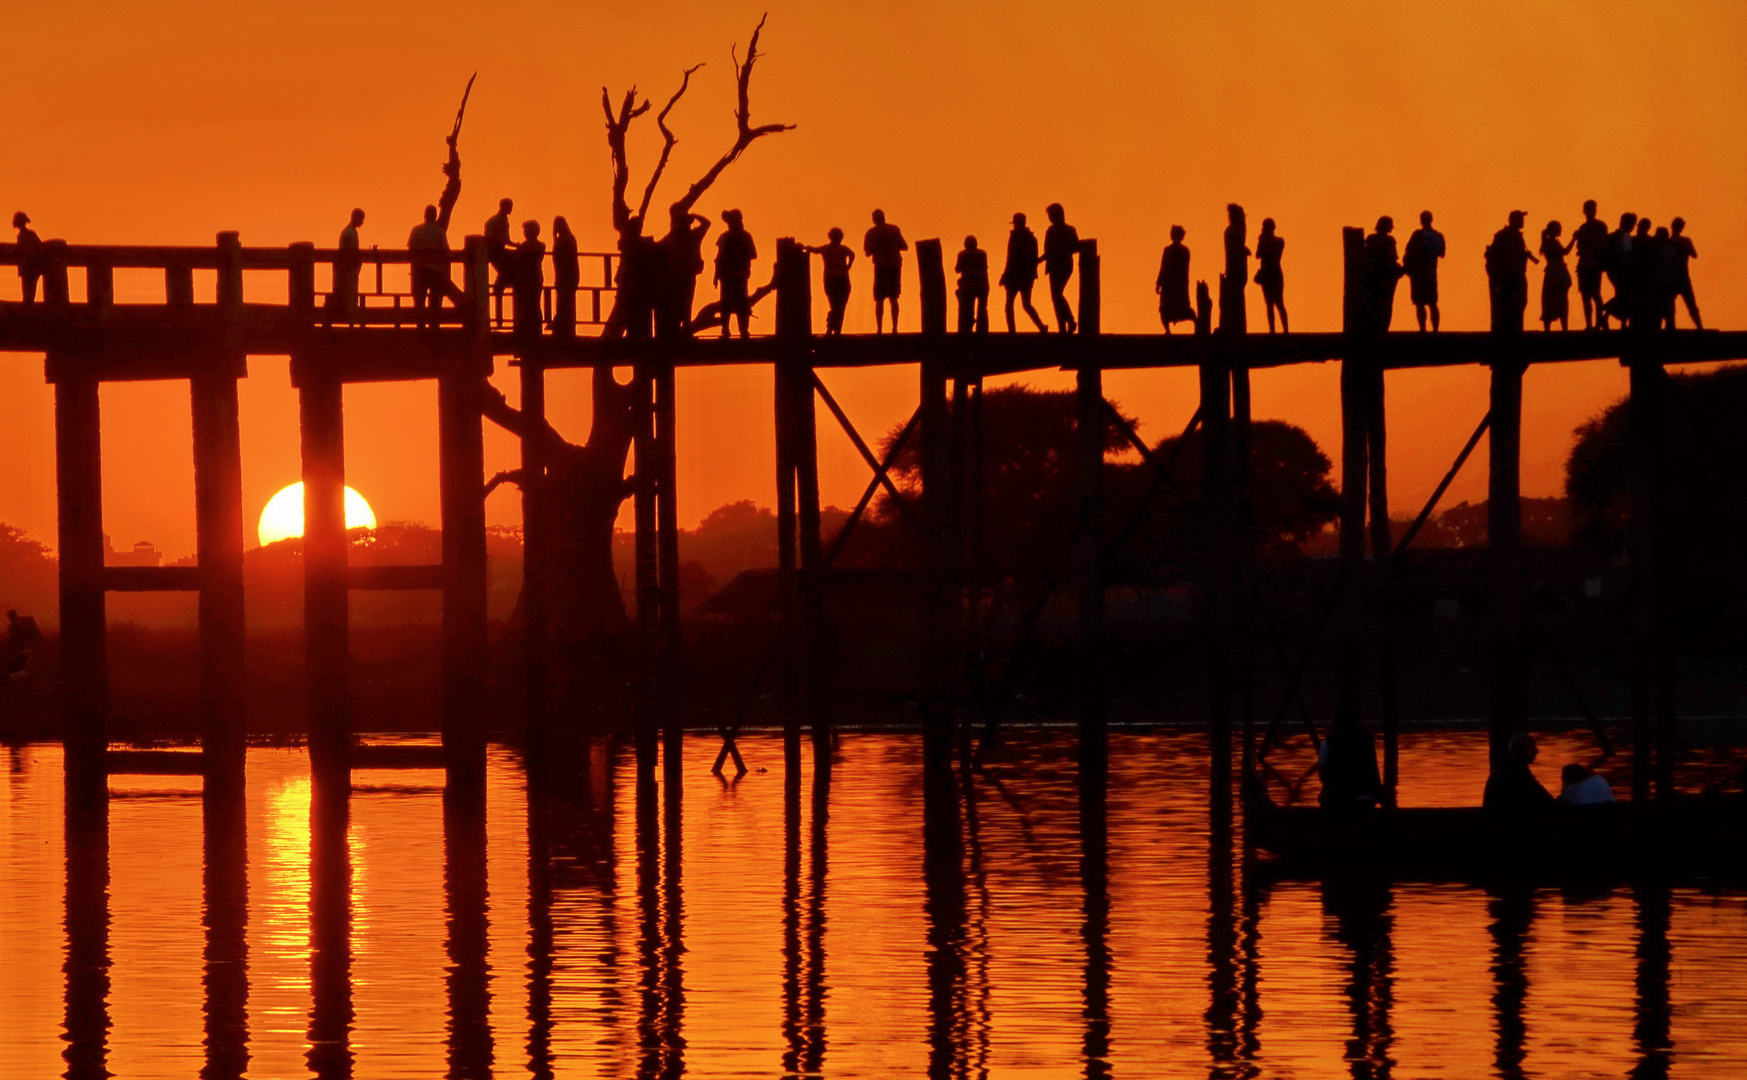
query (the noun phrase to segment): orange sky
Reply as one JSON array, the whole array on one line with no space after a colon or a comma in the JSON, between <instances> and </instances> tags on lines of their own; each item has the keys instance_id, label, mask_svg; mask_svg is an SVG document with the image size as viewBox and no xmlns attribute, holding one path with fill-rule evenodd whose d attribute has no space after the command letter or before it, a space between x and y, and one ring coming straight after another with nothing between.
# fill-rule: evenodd
<instances>
[{"instance_id":1,"label":"orange sky","mask_svg":"<svg viewBox=\"0 0 1747 1080\"><path fill-rule=\"evenodd\" d=\"M997 3L773 6L755 89L755 119L797 122L797 131L760 142L701 206L741 206L767 258L782 234L818 240L834 224L857 236L877 204L913 238L975 234L998 249L1009 213L1060 200L1083 235L1100 240L1107 330L1156 329L1151 282L1169 224L1186 225L1197 278L1213 274L1223 205L1233 199L1279 222L1295 328L1338 326L1339 226L1433 209L1451 245L1443 276L1447 328L1474 329L1486 321L1480 250L1511 208L1573 224L1585 196L1656 219L1684 215L1701 254L1693 276L1712 325L1747 325L1747 216L1744 212L1747 9L1727 4L1518 1L1436 5L1110 2L1073 7L1007 0ZM40 233L74 242L203 244L233 228L250 244L331 243L352 205L368 210L363 242L395 246L440 186L441 142L466 75L480 71L462 141L465 183L455 232L475 232L503 194L516 198L516 219L567 214L587 249L609 243L599 87L638 84L664 96L685 64L708 61L676 115L675 182L689 180L731 137L730 42L743 41L763 7L731 2L613 5L580 2L244 5L186 2L40 5L8 13L8 110L0 163L0 209L28 208ZM192 474L184 384L105 387L106 527L121 547L147 538L175 557L193 550ZM681 376L679 465L682 524L735 497L774 501L768 374L717 372ZM348 478L387 520L437 518L433 386L348 389ZM1485 408L1485 372L1461 370L1391 375L1391 492L1397 514L1416 510ZM0 519L53 543L52 401L35 356L0 358L0 423L9 434ZM1525 410L1525 492L1555 494L1572 428L1625 389L1611 361L1530 372ZM255 358L244 391L245 498L251 521L274 491L298 478L295 405L283 358ZM1256 415L1292 419L1338 455L1336 368L1321 365L1257 376ZM1109 391L1154 439L1179 428L1193 407L1190 373L1112 375ZM912 408L913 370L828 375L839 400L872 437ZM821 414L824 497L847 504L860 492L862 466ZM587 407L584 381L560 378L553 392L559 424L580 438ZM1484 498L1484 456L1449 497ZM870 325L865 274L851 303L849 331ZM513 465L514 444L493 433L488 468ZM516 522L515 498L493 495L490 521Z\"/></svg>"}]
</instances>

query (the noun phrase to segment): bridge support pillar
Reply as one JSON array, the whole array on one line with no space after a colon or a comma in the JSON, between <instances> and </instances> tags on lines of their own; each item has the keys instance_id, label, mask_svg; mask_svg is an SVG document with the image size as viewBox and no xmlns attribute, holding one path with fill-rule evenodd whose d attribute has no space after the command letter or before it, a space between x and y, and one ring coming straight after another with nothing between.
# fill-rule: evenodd
<instances>
[{"instance_id":1,"label":"bridge support pillar","mask_svg":"<svg viewBox=\"0 0 1747 1080\"><path fill-rule=\"evenodd\" d=\"M927 348L921 362L919 419L925 570L918 692L923 712L925 769L931 774L950 771L956 715L953 677L958 645L953 624L955 584L952 573L951 525L950 422L947 400L948 360L938 348ZM921 298L922 334L938 343L945 340L948 325L945 279L941 241L928 238L915 243Z\"/></svg>"},{"instance_id":2,"label":"bridge support pillar","mask_svg":"<svg viewBox=\"0 0 1747 1080\"><path fill-rule=\"evenodd\" d=\"M1490 754L1495 763L1504 759L1511 739L1527 730L1527 685L1522 653L1522 591L1520 479L1522 384L1524 368L1515 334L1503 330L1491 363L1488 508L1490 660Z\"/></svg>"},{"instance_id":3,"label":"bridge support pillar","mask_svg":"<svg viewBox=\"0 0 1747 1080\"><path fill-rule=\"evenodd\" d=\"M304 623L309 747L313 779L321 802L344 797L350 786L350 690L348 557L344 502L345 481L342 383L330 373L306 370L294 357L293 370L298 376L305 528L303 544L305 587Z\"/></svg>"},{"instance_id":4,"label":"bridge support pillar","mask_svg":"<svg viewBox=\"0 0 1747 1080\"><path fill-rule=\"evenodd\" d=\"M107 785L104 758L107 747L107 685L101 466L99 390L96 379L66 374L55 374L55 435L57 484L60 633L60 661L64 695L65 776L69 803L102 797ZM51 356L48 367L52 374L64 366Z\"/></svg>"},{"instance_id":5,"label":"bridge support pillar","mask_svg":"<svg viewBox=\"0 0 1747 1080\"><path fill-rule=\"evenodd\" d=\"M1107 708L1103 659L1104 635L1104 585L1102 559L1103 469L1107 426L1101 368L1082 365L1076 375L1078 444L1076 465L1078 497L1076 539L1072 555L1078 622L1076 678L1079 701L1079 771L1082 784L1102 791L1107 773ZM1100 262L1096 240L1083 240L1079 254L1080 286L1078 327L1080 335L1095 336L1101 332Z\"/></svg>"},{"instance_id":6,"label":"bridge support pillar","mask_svg":"<svg viewBox=\"0 0 1747 1080\"><path fill-rule=\"evenodd\" d=\"M1674 663L1668 640L1668 590L1661 559L1667 468L1667 375L1660 358L1639 350L1624 361L1630 372L1629 420L1631 468L1628 489L1630 515L1628 545L1634 576L1631 613L1633 742L1633 801L1666 800L1674 795L1675 718L1673 697Z\"/></svg>"},{"instance_id":7,"label":"bridge support pillar","mask_svg":"<svg viewBox=\"0 0 1747 1080\"><path fill-rule=\"evenodd\" d=\"M241 787L245 752L246 675L244 581L245 527L243 513L237 374L228 370L197 374L191 381L197 532L197 559L200 577L199 610L203 744L209 797L216 785Z\"/></svg>"},{"instance_id":8,"label":"bridge support pillar","mask_svg":"<svg viewBox=\"0 0 1747 1080\"><path fill-rule=\"evenodd\" d=\"M486 720L485 680L487 653L487 567L483 487L484 459L481 408L482 378L471 370L438 378L439 454L443 565L442 730L448 785L450 791L472 791L483 787Z\"/></svg>"},{"instance_id":9,"label":"bridge support pillar","mask_svg":"<svg viewBox=\"0 0 1747 1080\"><path fill-rule=\"evenodd\" d=\"M786 238L778 241L776 333L781 343L775 370L779 449L779 556L785 556L782 590L787 633L800 632L804 700L816 775L829 771L831 744L828 692L828 645L823 602L823 569L812 337L810 255L798 241ZM791 707L785 716L785 765L789 775L797 778L800 753L796 714Z\"/></svg>"},{"instance_id":10,"label":"bridge support pillar","mask_svg":"<svg viewBox=\"0 0 1747 1080\"><path fill-rule=\"evenodd\" d=\"M525 437L519 440L521 450L523 539L523 584L522 595L524 632L525 719L531 762L538 762L537 768L545 767L549 738L547 642L548 622L546 602L548 546L546 507L546 463L539 438ZM543 431L546 423L545 367L536 359L526 354L520 360L520 408L530 431Z\"/></svg>"}]
</instances>

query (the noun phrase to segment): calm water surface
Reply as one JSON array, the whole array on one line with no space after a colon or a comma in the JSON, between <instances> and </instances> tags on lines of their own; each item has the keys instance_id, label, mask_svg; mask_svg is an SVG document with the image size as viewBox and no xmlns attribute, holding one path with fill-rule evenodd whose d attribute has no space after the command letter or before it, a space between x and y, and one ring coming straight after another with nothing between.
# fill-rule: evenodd
<instances>
[{"instance_id":1,"label":"calm water surface","mask_svg":"<svg viewBox=\"0 0 1747 1080\"><path fill-rule=\"evenodd\" d=\"M312 825L308 763L301 749L252 748L241 828L204 829L197 780L116 778L106 836L66 832L59 747L39 744L0 752L0 1076L251 1077L720 1076L1559 1077L1747 1075L1747 895L1630 884L1582 891L1449 885L1256 883L1208 840L1198 735L1115 735L1106 848L1084 843L1070 739L1035 734L926 824L918 738L903 734L846 734L828 786L808 775L786 801L778 741L752 736L741 741L754 772L732 785L709 776L715 739L690 741L683 800L638 820L631 757L602 747L555 792L532 797L518 756L493 748L485 815L446 814L437 771L360 772L348 822ZM1433 733L1404 741L1404 804L1472 803L1485 754L1484 734ZM1543 771L1592 751L1575 736L1544 741Z\"/></svg>"}]
</instances>

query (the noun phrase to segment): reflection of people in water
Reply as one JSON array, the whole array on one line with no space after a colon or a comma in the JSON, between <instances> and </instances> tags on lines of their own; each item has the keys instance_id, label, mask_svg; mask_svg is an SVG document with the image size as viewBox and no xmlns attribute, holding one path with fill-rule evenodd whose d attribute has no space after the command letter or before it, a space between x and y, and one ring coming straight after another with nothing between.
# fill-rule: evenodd
<instances>
[{"instance_id":1,"label":"reflection of people in water","mask_svg":"<svg viewBox=\"0 0 1747 1080\"><path fill-rule=\"evenodd\" d=\"M1187 233L1181 225L1173 225L1170 230L1170 243L1163 251L1156 288L1159 298L1160 319L1167 333L1171 332L1173 323L1182 321L1195 322L1196 315L1189 297L1190 251L1182 242Z\"/></svg>"},{"instance_id":2,"label":"reflection of people in water","mask_svg":"<svg viewBox=\"0 0 1747 1080\"><path fill-rule=\"evenodd\" d=\"M1532 735L1520 733L1510 738L1505 756L1494 761L1484 790L1483 805L1485 810L1502 813L1525 813L1546 810L1555 800L1533 774L1530 767L1538 755L1538 749Z\"/></svg>"},{"instance_id":3,"label":"reflection of people in water","mask_svg":"<svg viewBox=\"0 0 1747 1080\"><path fill-rule=\"evenodd\" d=\"M572 337L575 333L577 319L576 308L577 291L580 284L580 267L577 241L564 216L556 216L553 222L553 236L552 255L554 270L554 296L552 330L556 336Z\"/></svg>"},{"instance_id":4,"label":"reflection of people in water","mask_svg":"<svg viewBox=\"0 0 1747 1080\"><path fill-rule=\"evenodd\" d=\"M828 244L820 246L807 246L806 251L821 255L823 286L829 304L826 325L826 335L841 335L848 298L851 293L850 270L856 258L855 253L843 243L844 233L841 228L833 227L828 232Z\"/></svg>"},{"instance_id":5,"label":"reflection of people in water","mask_svg":"<svg viewBox=\"0 0 1747 1080\"><path fill-rule=\"evenodd\" d=\"M1255 251L1259 266L1254 279L1262 291L1265 303L1269 333L1275 333L1275 313L1278 309L1280 333L1289 332L1286 309L1283 300L1283 275L1281 264L1285 240L1277 235L1275 219L1264 218Z\"/></svg>"},{"instance_id":6,"label":"reflection of people in water","mask_svg":"<svg viewBox=\"0 0 1747 1080\"><path fill-rule=\"evenodd\" d=\"M1608 240L1607 226L1597 218L1597 204L1592 198L1583 204L1584 222L1573 231L1572 241L1576 251L1576 280L1583 311L1585 329L1607 329L1607 316L1601 296L1601 281Z\"/></svg>"},{"instance_id":7,"label":"reflection of people in water","mask_svg":"<svg viewBox=\"0 0 1747 1080\"><path fill-rule=\"evenodd\" d=\"M1074 271L1074 260L1079 250L1079 237L1074 227L1066 223L1064 209L1060 203L1052 203L1045 210L1051 224L1046 231L1041 259L1049 282L1050 293L1059 333L1075 333L1078 327L1072 308L1065 296L1065 288Z\"/></svg>"},{"instance_id":8,"label":"reflection of people in water","mask_svg":"<svg viewBox=\"0 0 1747 1080\"><path fill-rule=\"evenodd\" d=\"M1410 283L1410 299L1414 305L1419 331L1426 332L1429 312L1431 332L1439 331L1441 321L1438 284L1438 261L1445 257L1446 247L1444 236L1432 227L1433 215L1428 209L1420 214L1421 227L1410 236L1403 253L1402 268Z\"/></svg>"},{"instance_id":9,"label":"reflection of people in water","mask_svg":"<svg viewBox=\"0 0 1747 1080\"><path fill-rule=\"evenodd\" d=\"M1527 301L1526 265L1539 261L1527 248L1523 233L1526 215L1523 211L1511 211L1506 227L1498 231L1483 254L1490 287L1493 331L1521 332Z\"/></svg>"},{"instance_id":10,"label":"reflection of people in water","mask_svg":"<svg viewBox=\"0 0 1747 1080\"><path fill-rule=\"evenodd\" d=\"M999 280L1005 291L1005 319L1008 333L1015 332L1014 308L1016 299L1021 300L1023 308L1039 332L1047 332L1047 327L1033 306L1031 295L1038 275L1039 249L1037 238L1027 225L1025 213L1014 213L1004 268Z\"/></svg>"},{"instance_id":11,"label":"reflection of people in water","mask_svg":"<svg viewBox=\"0 0 1747 1080\"><path fill-rule=\"evenodd\" d=\"M17 231L17 243L19 250L18 272L21 282L23 303L29 305L35 302L38 283L42 275L41 258L42 243L37 233L28 227L31 218L23 211L16 211L11 222Z\"/></svg>"},{"instance_id":12,"label":"reflection of people in water","mask_svg":"<svg viewBox=\"0 0 1747 1080\"><path fill-rule=\"evenodd\" d=\"M1670 245L1673 252L1672 259L1674 263L1672 293L1668 301L1667 325L1669 329L1674 329L1673 299L1678 298L1682 300L1695 329L1704 329L1695 298L1690 273L1690 261L1698 255L1690 237L1685 235L1685 220L1677 216L1671 223Z\"/></svg>"},{"instance_id":13,"label":"reflection of people in water","mask_svg":"<svg viewBox=\"0 0 1747 1080\"><path fill-rule=\"evenodd\" d=\"M1562 330L1568 330L1569 292L1572 278L1565 260L1573 245L1561 243L1562 224L1554 220L1547 223L1541 235L1539 250L1544 261L1543 284L1541 298L1541 320L1545 331L1550 331L1553 321L1559 322Z\"/></svg>"},{"instance_id":14,"label":"reflection of people in water","mask_svg":"<svg viewBox=\"0 0 1747 1080\"><path fill-rule=\"evenodd\" d=\"M958 275L956 295L958 303L958 332L962 334L976 333L987 334L989 327L987 304L990 289L987 252L980 249L975 236L966 236L964 245L955 262L955 271Z\"/></svg>"}]
</instances>

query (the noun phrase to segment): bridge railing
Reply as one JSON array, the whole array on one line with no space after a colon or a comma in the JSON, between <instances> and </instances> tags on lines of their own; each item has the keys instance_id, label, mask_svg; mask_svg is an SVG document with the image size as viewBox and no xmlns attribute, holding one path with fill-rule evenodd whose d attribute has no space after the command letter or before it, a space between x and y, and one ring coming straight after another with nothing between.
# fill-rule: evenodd
<instances>
[{"instance_id":1,"label":"bridge railing","mask_svg":"<svg viewBox=\"0 0 1747 1080\"><path fill-rule=\"evenodd\" d=\"M23 299L51 308L80 307L99 317L113 309L168 308L173 309L279 307L307 313L313 323L356 326L407 326L421 321L411 286L411 264L441 261L464 268L462 294L486 317L489 330L513 329L513 306L506 298L509 282L493 271L481 236L466 236L461 249L446 254L374 247L352 253L360 272L356 292L349 306L333 271L348 260L344 252L303 242L283 247L243 247L236 233L221 233L215 246L75 245L51 238L35 248L0 243L0 267L16 267ZM617 252L579 253L583 278L574 291L576 325L603 326L611 311ZM161 298L117 304L115 271L160 271L163 284ZM560 307L553 266L547 265L540 306L542 326L550 327ZM244 286L249 277L278 272L285 274L283 300L272 299L272 290ZM196 302L195 271L213 271L216 277L212 304ZM461 310L438 303L423 318L443 326L462 322ZM85 292L82 304L72 296L73 270L83 270ZM325 290L318 290L316 266L329 266ZM408 267L406 274L388 272L387 267Z\"/></svg>"}]
</instances>

